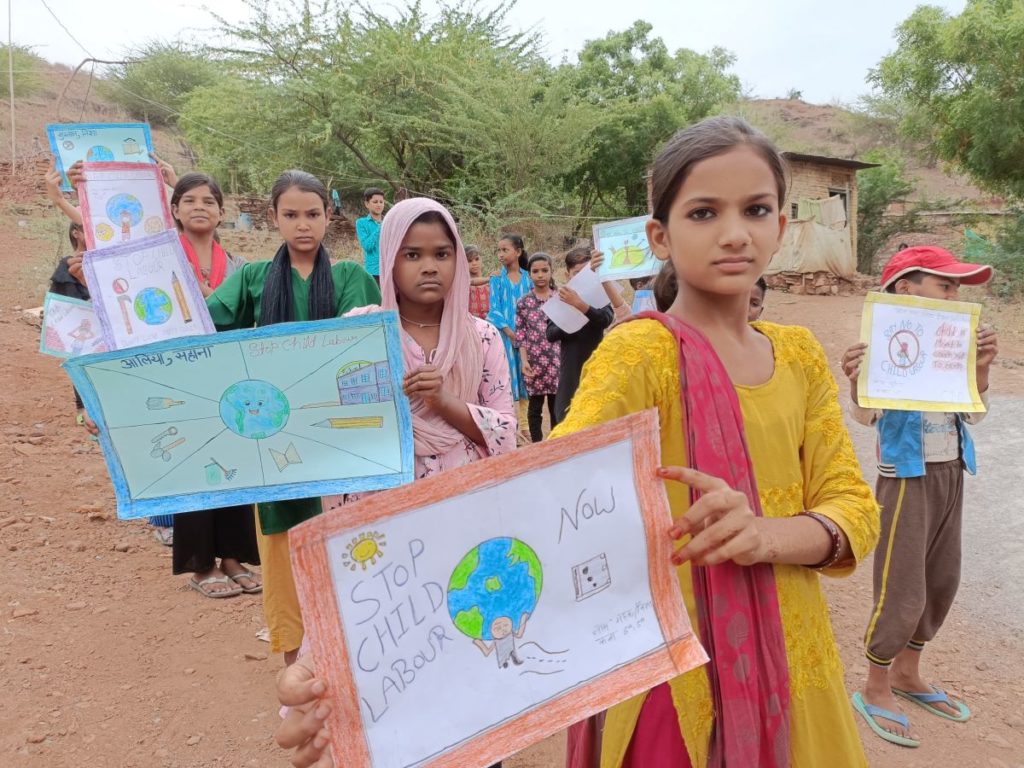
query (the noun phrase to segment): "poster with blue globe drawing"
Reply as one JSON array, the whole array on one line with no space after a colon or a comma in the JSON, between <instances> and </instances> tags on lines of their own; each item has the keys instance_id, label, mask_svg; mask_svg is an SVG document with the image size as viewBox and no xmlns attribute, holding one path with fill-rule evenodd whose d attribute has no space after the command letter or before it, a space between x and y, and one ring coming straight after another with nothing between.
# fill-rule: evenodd
<instances>
[{"instance_id":1,"label":"poster with blue globe drawing","mask_svg":"<svg viewBox=\"0 0 1024 768\"><path fill-rule=\"evenodd\" d=\"M123 162L141 164L150 164L154 162L150 156L153 149L150 126L144 123L114 123L80 124L51 124L46 126L50 148L55 160L56 166L62 177L62 190L73 191L65 175L67 169L76 162Z\"/></svg>"},{"instance_id":2,"label":"poster with blue globe drawing","mask_svg":"<svg viewBox=\"0 0 1024 768\"><path fill-rule=\"evenodd\" d=\"M83 168L83 181L79 187L79 199L87 245L90 250L95 250L136 243L143 239L176 228L171 214L161 173L157 166L128 163L84 163Z\"/></svg>"},{"instance_id":3,"label":"poster with blue globe drawing","mask_svg":"<svg viewBox=\"0 0 1024 768\"><path fill-rule=\"evenodd\" d=\"M302 524L290 532L293 568L318 673L334 693L329 723L335 764L353 768L483 768L563 728L704 662L706 658L692 631L670 557L673 544L667 533L672 521L663 484L654 477L659 461L657 415L651 410L597 428L433 475L403 488L367 497Z\"/></svg>"},{"instance_id":4,"label":"poster with blue globe drawing","mask_svg":"<svg viewBox=\"0 0 1024 768\"><path fill-rule=\"evenodd\" d=\"M662 264L654 255L649 244L646 232L646 224L650 219L649 215L597 224L593 227L594 247L603 252L604 259L597 273L602 281L618 280L651 276L658 272Z\"/></svg>"},{"instance_id":5,"label":"poster with blue globe drawing","mask_svg":"<svg viewBox=\"0 0 1024 768\"><path fill-rule=\"evenodd\" d=\"M213 333L215 329L200 288L176 232L167 231L154 236L104 249L87 251L83 258L83 268L91 291L92 301L104 340L110 349L123 349L175 338Z\"/></svg>"},{"instance_id":6,"label":"poster with blue globe drawing","mask_svg":"<svg viewBox=\"0 0 1024 768\"><path fill-rule=\"evenodd\" d=\"M412 479L413 446L408 402L401 390L402 364L397 318L393 313L375 313L359 317L276 325L263 328L170 340L137 348L73 358L65 365L90 414L100 428L100 440L115 490L119 517L126 519L264 501L305 498L395 487Z\"/></svg>"}]
</instances>

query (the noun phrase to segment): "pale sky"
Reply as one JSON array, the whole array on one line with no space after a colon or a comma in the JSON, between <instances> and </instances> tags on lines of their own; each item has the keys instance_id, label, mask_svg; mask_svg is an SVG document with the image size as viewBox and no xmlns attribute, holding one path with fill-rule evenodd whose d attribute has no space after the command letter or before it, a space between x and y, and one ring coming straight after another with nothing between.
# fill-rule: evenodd
<instances>
[{"instance_id":1,"label":"pale sky","mask_svg":"<svg viewBox=\"0 0 1024 768\"><path fill-rule=\"evenodd\" d=\"M816 103L840 102L851 103L868 91L864 76L894 45L892 31L919 3L909 0L857 0L840 4L819 0L709 0L697 4L686 0L520 0L508 18L513 27L542 30L550 60L559 61L565 53L573 59L586 41L626 28L638 19L648 20L670 49L689 48L703 52L717 45L730 49L738 58L733 70L755 97L783 97L791 88L801 91L805 100ZM203 7L212 7L231 21L246 17L248 8L241 0L45 0L48 5L86 49L97 58L119 58L124 52L153 38L200 40L213 23ZM42 57L75 66L87 55L55 22L40 0L7 0L13 3L13 42L34 47ZM932 0L955 15L963 10L964 0ZM3 39L7 40L7 14L2 14ZM437 7L432 0L424 0L424 8Z\"/></svg>"}]
</instances>

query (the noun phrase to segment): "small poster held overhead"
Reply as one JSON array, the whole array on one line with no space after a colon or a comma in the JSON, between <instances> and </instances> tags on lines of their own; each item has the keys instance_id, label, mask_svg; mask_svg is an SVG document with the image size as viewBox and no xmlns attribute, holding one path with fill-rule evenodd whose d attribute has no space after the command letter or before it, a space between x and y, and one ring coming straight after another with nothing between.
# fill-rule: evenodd
<instances>
[{"instance_id":1,"label":"small poster held overhead","mask_svg":"<svg viewBox=\"0 0 1024 768\"><path fill-rule=\"evenodd\" d=\"M293 566L313 655L333 697L328 721L335 765L351 768L483 768L555 732L708 661L690 625L670 556L673 544L667 533L672 520L664 485L654 477L660 460L657 414L652 410L497 458L480 461L327 512L289 531Z\"/></svg>"},{"instance_id":2,"label":"small poster held overhead","mask_svg":"<svg viewBox=\"0 0 1024 768\"><path fill-rule=\"evenodd\" d=\"M866 408L939 412L980 412L985 410L976 382L977 332L981 310L978 304L875 292L867 294L862 318L861 341L869 345L857 381L859 405Z\"/></svg>"},{"instance_id":3,"label":"small poster held overhead","mask_svg":"<svg viewBox=\"0 0 1024 768\"><path fill-rule=\"evenodd\" d=\"M98 162L153 163L150 154L153 150L150 126L144 123L102 123L98 124L51 124L46 127L51 151L56 161L56 166L62 177L62 190L73 191L66 177L66 170L77 161L92 163Z\"/></svg>"},{"instance_id":4,"label":"small poster held overhead","mask_svg":"<svg viewBox=\"0 0 1024 768\"><path fill-rule=\"evenodd\" d=\"M603 253L604 261L597 273L602 281L618 280L655 275L660 269L661 263L654 255L649 245L646 230L646 225L651 216L642 216L594 225L593 230L594 247Z\"/></svg>"},{"instance_id":5,"label":"small poster held overhead","mask_svg":"<svg viewBox=\"0 0 1024 768\"><path fill-rule=\"evenodd\" d=\"M84 232L89 250L96 250L132 242L176 228L167 199L163 178L159 168L154 165L142 166L130 163L84 163L83 168L83 179L79 193Z\"/></svg>"},{"instance_id":6,"label":"small poster held overhead","mask_svg":"<svg viewBox=\"0 0 1024 768\"><path fill-rule=\"evenodd\" d=\"M214 333L215 329L200 288L176 232L166 231L161 234L99 250L86 251L83 258L83 268L91 291L93 304L108 349L122 349L179 337Z\"/></svg>"},{"instance_id":7,"label":"small poster held overhead","mask_svg":"<svg viewBox=\"0 0 1024 768\"><path fill-rule=\"evenodd\" d=\"M87 301L52 293L47 293L44 301L42 331L40 341L40 352L62 358L104 352L108 349L91 303Z\"/></svg>"}]
</instances>

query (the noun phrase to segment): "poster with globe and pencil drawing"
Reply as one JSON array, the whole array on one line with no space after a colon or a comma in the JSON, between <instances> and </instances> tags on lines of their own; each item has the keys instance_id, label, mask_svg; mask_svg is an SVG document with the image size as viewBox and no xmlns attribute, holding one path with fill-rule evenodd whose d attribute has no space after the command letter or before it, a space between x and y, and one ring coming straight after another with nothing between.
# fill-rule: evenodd
<instances>
[{"instance_id":1,"label":"poster with globe and pencil drawing","mask_svg":"<svg viewBox=\"0 0 1024 768\"><path fill-rule=\"evenodd\" d=\"M155 165L143 165L132 163L85 163L82 168L83 180L79 187L79 196L84 232L89 250L97 250L137 242L148 236L175 229L160 169Z\"/></svg>"},{"instance_id":2,"label":"poster with globe and pencil drawing","mask_svg":"<svg viewBox=\"0 0 1024 768\"><path fill-rule=\"evenodd\" d=\"M594 249L602 251L604 259L597 273L603 282L650 276L656 274L660 269L662 263L655 257L649 245L646 230L646 225L651 216L642 216L594 225L593 230Z\"/></svg>"},{"instance_id":3,"label":"poster with globe and pencil drawing","mask_svg":"<svg viewBox=\"0 0 1024 768\"><path fill-rule=\"evenodd\" d=\"M252 503L394 488L413 479L413 446L409 405L402 391L403 368L397 315L390 311L349 318L272 325L262 328L174 339L141 347L70 358L64 364L90 415L100 428L100 442L115 491L119 518L127 519Z\"/></svg>"},{"instance_id":4,"label":"poster with globe and pencil drawing","mask_svg":"<svg viewBox=\"0 0 1024 768\"><path fill-rule=\"evenodd\" d=\"M690 625L670 558L672 521L664 485L654 477L660 462L657 414L650 410L580 433L434 475L399 489L367 497L303 523L289 532L293 566L317 671L334 693L329 723L335 764L353 768L483 768L584 718L707 661Z\"/></svg>"},{"instance_id":5,"label":"poster with globe and pencil drawing","mask_svg":"<svg viewBox=\"0 0 1024 768\"><path fill-rule=\"evenodd\" d=\"M73 191L66 177L66 171L76 162L122 162L140 164L154 164L150 154L153 150L150 126L145 123L78 123L74 124L47 124L47 132L50 148L55 160L56 167L62 178L62 190Z\"/></svg>"},{"instance_id":6,"label":"poster with globe and pencil drawing","mask_svg":"<svg viewBox=\"0 0 1024 768\"><path fill-rule=\"evenodd\" d=\"M92 301L104 340L109 349L122 349L185 336L193 336L214 333L215 329L200 288L176 233L169 231L138 241L101 250L87 251L83 257L83 268L91 293Z\"/></svg>"}]
</instances>

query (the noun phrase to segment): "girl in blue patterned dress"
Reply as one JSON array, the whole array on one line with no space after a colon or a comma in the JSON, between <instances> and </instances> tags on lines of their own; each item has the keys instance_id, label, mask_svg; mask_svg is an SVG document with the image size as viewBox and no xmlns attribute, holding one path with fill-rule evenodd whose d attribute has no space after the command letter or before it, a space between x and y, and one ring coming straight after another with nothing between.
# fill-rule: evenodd
<instances>
[{"instance_id":1,"label":"girl in blue patterned dress","mask_svg":"<svg viewBox=\"0 0 1024 768\"><path fill-rule=\"evenodd\" d=\"M498 243L498 255L503 267L500 274L490 278L490 309L486 319L501 332L511 376L511 389L514 401L526 399L528 395L521 367L520 354L516 337L516 307L519 299L528 294L534 287L527 273L527 255L523 239L518 234L504 234Z\"/></svg>"}]
</instances>

